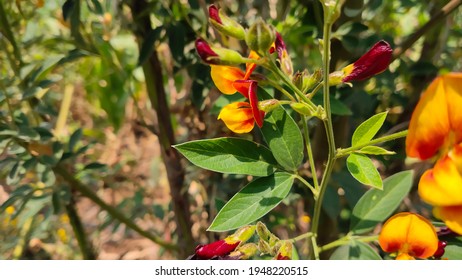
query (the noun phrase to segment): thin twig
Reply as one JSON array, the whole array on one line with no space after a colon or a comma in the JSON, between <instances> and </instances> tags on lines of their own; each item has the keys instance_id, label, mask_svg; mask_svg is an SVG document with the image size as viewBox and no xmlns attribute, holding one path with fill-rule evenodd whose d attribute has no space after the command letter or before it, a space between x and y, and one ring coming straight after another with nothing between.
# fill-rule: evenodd
<instances>
[{"instance_id":1,"label":"thin twig","mask_svg":"<svg viewBox=\"0 0 462 280\"><path fill-rule=\"evenodd\" d=\"M438 23L444 19L452 12L462 4L462 0L452 0L447 4L438 12L425 24L419 29L411 35L396 48L393 52L393 56L392 60L394 60L404 53L408 49L421 37Z\"/></svg>"}]
</instances>

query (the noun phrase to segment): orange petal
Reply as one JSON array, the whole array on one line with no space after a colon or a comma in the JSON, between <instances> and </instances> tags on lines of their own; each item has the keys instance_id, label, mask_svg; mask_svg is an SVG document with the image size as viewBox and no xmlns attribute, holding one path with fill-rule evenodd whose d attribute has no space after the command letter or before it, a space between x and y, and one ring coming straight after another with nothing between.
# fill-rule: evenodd
<instances>
[{"instance_id":1,"label":"orange petal","mask_svg":"<svg viewBox=\"0 0 462 280\"><path fill-rule=\"evenodd\" d=\"M423 94L415 109L411 118L408 135L406 139L406 151L408 156L415 157L425 160L435 155L440 147L444 144L446 138L450 131L450 125L448 117L448 102L445 91L444 81L442 77L438 77L428 87Z\"/></svg>"},{"instance_id":2,"label":"orange petal","mask_svg":"<svg viewBox=\"0 0 462 280\"><path fill-rule=\"evenodd\" d=\"M379 237L379 243L382 249L386 252L398 252L398 256L402 255L402 259L408 255L411 257L424 258L428 258L434 254L438 247L438 239L435 229L430 222L421 216L413 213L404 212L395 215L388 220L383 227Z\"/></svg>"},{"instance_id":3,"label":"orange petal","mask_svg":"<svg viewBox=\"0 0 462 280\"><path fill-rule=\"evenodd\" d=\"M228 66L215 65L211 65L211 76L213 81L215 85L222 93L230 95L231 94L235 94L236 90L233 86L233 82L237 80L243 79L245 74L240 68Z\"/></svg>"},{"instance_id":4,"label":"orange petal","mask_svg":"<svg viewBox=\"0 0 462 280\"><path fill-rule=\"evenodd\" d=\"M230 130L236 133L245 133L250 132L253 128L255 123L253 114L252 109L249 103L245 102L234 102L222 108L222 109L217 119L221 119Z\"/></svg>"},{"instance_id":5,"label":"orange petal","mask_svg":"<svg viewBox=\"0 0 462 280\"><path fill-rule=\"evenodd\" d=\"M462 205L457 206L441 207L436 207L433 209L434 215L444 221L447 226L453 231L459 234L460 235L462 235Z\"/></svg>"},{"instance_id":6,"label":"orange petal","mask_svg":"<svg viewBox=\"0 0 462 280\"><path fill-rule=\"evenodd\" d=\"M456 162L452 159L450 155L447 155L438 160L433 169L427 170L422 176L419 182L418 192L421 198L426 202L434 206L453 206L462 205L462 177L458 169Z\"/></svg>"},{"instance_id":7,"label":"orange petal","mask_svg":"<svg viewBox=\"0 0 462 280\"><path fill-rule=\"evenodd\" d=\"M451 130L456 133L456 140L458 144L462 139L462 91L462 73L449 73L442 76L443 83L446 96L447 103L448 109L448 113L450 124Z\"/></svg>"},{"instance_id":8,"label":"orange petal","mask_svg":"<svg viewBox=\"0 0 462 280\"><path fill-rule=\"evenodd\" d=\"M245 80L249 79L250 76L256 67L257 65L254 63L246 63L246 68L245 75L243 79ZM260 59L259 55L254 51L252 50L249 55L249 58L252 59L256 60Z\"/></svg>"},{"instance_id":9,"label":"orange petal","mask_svg":"<svg viewBox=\"0 0 462 280\"><path fill-rule=\"evenodd\" d=\"M415 258L406 253L403 253L399 254L396 258L396 260L415 260Z\"/></svg>"}]
</instances>

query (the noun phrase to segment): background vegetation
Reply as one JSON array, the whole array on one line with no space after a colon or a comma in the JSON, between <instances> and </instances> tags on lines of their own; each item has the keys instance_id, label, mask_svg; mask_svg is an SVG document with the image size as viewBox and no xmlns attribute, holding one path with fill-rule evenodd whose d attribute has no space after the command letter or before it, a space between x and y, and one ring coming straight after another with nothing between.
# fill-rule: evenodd
<instances>
[{"instance_id":1,"label":"background vegetation","mask_svg":"<svg viewBox=\"0 0 462 280\"><path fill-rule=\"evenodd\" d=\"M216 120L219 110L233 99L219 93L211 82L208 66L201 63L194 49L195 38L216 35L211 40L239 49L239 42L229 41L212 31L208 25L207 6L213 2L246 26L259 16L274 25L284 38L296 70L320 68L321 60L318 40L322 35L322 8L318 0L207 1L203 0L118 0L16 1L0 0L0 259L161 259L184 258L193 253L195 246L225 236L206 231L217 212L232 195L251 179L205 171L191 165L170 146L191 140L233 135L221 122ZM458 9L447 15L440 9L450 1L419 1L347 0L334 29L331 69L338 69L355 60L381 38L390 42L395 50L390 70L353 88L342 87L332 91L332 107L338 147L346 147L356 126L376 112L389 111L382 135L405 129L421 92L438 73L462 70L462 10ZM366 189L350 176L343 161L339 161L327 193L320 234L325 244L348 230L351 210ZM285 201L263 219L266 225L281 238L289 238L307 231L313 204L306 188L295 186ZM388 149L396 151L396 155L376 157L375 162L384 178L402 170L415 169L416 178L427 168L426 164L406 161L403 141L395 141ZM314 120L311 124L316 162L322 164L327 153L324 129ZM431 211L411 193L399 210L412 210L431 215ZM303 259L308 255L308 243L300 242L297 250ZM250 137L258 140L262 137L255 131Z\"/></svg>"}]
</instances>

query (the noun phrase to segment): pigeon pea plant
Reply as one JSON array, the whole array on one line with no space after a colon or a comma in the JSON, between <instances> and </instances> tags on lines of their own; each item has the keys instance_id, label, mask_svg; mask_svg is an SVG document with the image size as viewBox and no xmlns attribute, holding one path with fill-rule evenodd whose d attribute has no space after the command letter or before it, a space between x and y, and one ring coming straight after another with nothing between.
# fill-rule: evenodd
<instances>
[{"instance_id":1,"label":"pigeon pea plant","mask_svg":"<svg viewBox=\"0 0 462 280\"><path fill-rule=\"evenodd\" d=\"M379 240L377 236L368 235L378 224L384 221L394 212L411 189L413 176L411 171L400 172L383 181L370 156L394 154L376 145L384 142L405 137L407 130L375 138L386 118L387 111L373 116L357 127L351 139L351 147L339 148L335 144L331 113L329 88L335 86L354 86L353 82L367 79L386 70L392 59L392 47L385 41L379 41L366 53L355 62L339 70L330 71L331 33L332 26L340 14L343 1L321 0L324 14L323 38L320 42L322 57L322 66L311 73L307 70L294 72L292 62L282 37L273 27L259 18L247 30L212 4L209 8L209 22L220 34L244 41L250 51L248 55L215 45L202 38L196 39L196 50L203 62L210 65L212 81L223 94L241 94L244 100L224 106L218 117L232 131L239 134L251 132L257 125L263 137L264 144L240 138L230 137L192 141L176 145L176 149L195 165L216 172L254 176L253 180L231 198L217 215L208 230L220 232L238 229L234 234L210 244L197 246L193 259L246 259L258 254L269 255L275 259L291 259L295 256L294 243L299 240L307 240L311 246L311 258L320 260L320 253L340 246L335 253L340 259L343 248L355 248L362 258L381 259L378 253L367 243ZM348 170L360 183L372 187L359 201L353 210L349 234L322 247L318 237L323 199L335 162L346 157ZM289 240L281 240L267 229L262 222L254 223L278 205L289 193L295 180L310 189L314 202L310 230ZM318 118L324 126L328 145L328 160L321 166L315 164L308 126L308 120ZM422 217L418 216L434 238L424 254L405 254L396 248L385 248L386 252L400 251L403 259L408 255L424 258L431 257L437 248L437 240L433 226ZM263 89L270 86L282 93L283 98L276 99ZM300 170L309 165L311 178L302 177ZM316 105L312 100L315 95L322 95L323 105ZM258 236L258 243L245 243L254 235ZM265 74L257 73L258 69L266 69ZM407 223L410 214L402 214ZM386 244L386 235L380 244ZM240 65L245 65L245 70L240 69Z\"/></svg>"}]
</instances>

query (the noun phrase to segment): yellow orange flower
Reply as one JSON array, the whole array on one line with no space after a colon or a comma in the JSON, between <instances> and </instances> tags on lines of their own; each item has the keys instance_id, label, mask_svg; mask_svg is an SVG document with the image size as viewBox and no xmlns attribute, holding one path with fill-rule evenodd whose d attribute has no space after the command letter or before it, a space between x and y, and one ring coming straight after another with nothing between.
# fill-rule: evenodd
<instances>
[{"instance_id":1,"label":"yellow orange flower","mask_svg":"<svg viewBox=\"0 0 462 280\"><path fill-rule=\"evenodd\" d=\"M444 221L450 229L457 233L462 234L462 144L458 144L450 152L439 160L432 169L426 171L422 176L420 180L418 189L420 197L426 202L434 206L434 215Z\"/></svg>"},{"instance_id":2,"label":"yellow orange flower","mask_svg":"<svg viewBox=\"0 0 462 280\"><path fill-rule=\"evenodd\" d=\"M215 65L211 65L211 76L216 86L222 93L230 95L239 92L250 102L234 102L224 107L217 118L223 120L226 126L235 133L245 133L249 132L253 129L255 122L260 128L263 124L263 120L265 112L259 109L257 94L257 81L249 79L251 74L256 67L256 63L247 63L245 72L239 68L230 66ZM258 59L258 55L252 51L248 57L252 59Z\"/></svg>"},{"instance_id":3,"label":"yellow orange flower","mask_svg":"<svg viewBox=\"0 0 462 280\"><path fill-rule=\"evenodd\" d=\"M440 151L444 155L455 144L462 142L462 110L459 109L462 107L462 73L449 73L438 77L433 81L425 91L415 109L410 121L409 132L406 141L406 151L408 156L419 158L423 160L431 158Z\"/></svg>"},{"instance_id":4,"label":"yellow orange flower","mask_svg":"<svg viewBox=\"0 0 462 280\"><path fill-rule=\"evenodd\" d=\"M404 212L395 215L386 222L383 227L379 237L379 244L384 251L390 253L397 253L396 260L411 260L417 258L425 259L433 256L438 248L438 238L434 227L428 220L421 216L413 213Z\"/></svg>"}]
</instances>

